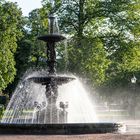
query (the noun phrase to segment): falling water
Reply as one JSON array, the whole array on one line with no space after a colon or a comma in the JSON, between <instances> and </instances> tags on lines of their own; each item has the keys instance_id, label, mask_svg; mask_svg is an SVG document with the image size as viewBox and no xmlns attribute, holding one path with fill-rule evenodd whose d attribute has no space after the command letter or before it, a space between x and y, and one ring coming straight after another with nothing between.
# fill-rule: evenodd
<instances>
[{"instance_id":1,"label":"falling water","mask_svg":"<svg viewBox=\"0 0 140 140\"><path fill-rule=\"evenodd\" d=\"M58 19L59 18L55 17L54 26L54 30L55 28L54 33L58 33L59 35L60 32L58 24Z\"/></svg>"},{"instance_id":2,"label":"falling water","mask_svg":"<svg viewBox=\"0 0 140 140\"><path fill-rule=\"evenodd\" d=\"M94 105L92 100L90 100L90 97L84 88L82 84L78 78L76 78L76 80L71 82L71 83L64 85L59 88L59 93L58 100L61 101L65 102L66 100L68 103L68 123L89 123L98 122L98 121L95 110Z\"/></svg>"},{"instance_id":3,"label":"falling water","mask_svg":"<svg viewBox=\"0 0 140 140\"><path fill-rule=\"evenodd\" d=\"M14 93L7 107L1 122L4 123L32 123L34 122L36 118L35 113L40 107L42 102L46 100L46 98L44 94L43 93L44 88L41 87L41 86L31 82L27 81L24 81L20 83ZM35 104L36 101L39 101L36 103L38 103L36 107Z\"/></svg>"},{"instance_id":4,"label":"falling water","mask_svg":"<svg viewBox=\"0 0 140 140\"><path fill-rule=\"evenodd\" d=\"M68 43L66 39L64 42L64 44L65 48L63 49L65 49L64 52L65 65L65 70L67 73L68 62L69 64L68 59L68 53L67 48L68 44L66 43Z\"/></svg>"},{"instance_id":5,"label":"falling water","mask_svg":"<svg viewBox=\"0 0 140 140\"><path fill-rule=\"evenodd\" d=\"M59 29L57 16L53 15L48 16L50 17L49 22L49 26L50 30L49 33L52 34L52 33L55 34L59 34ZM53 21L53 22L52 23L52 21Z\"/></svg>"},{"instance_id":6,"label":"falling water","mask_svg":"<svg viewBox=\"0 0 140 140\"><path fill-rule=\"evenodd\" d=\"M54 0L49 0L52 8L53 8L55 3Z\"/></svg>"},{"instance_id":7,"label":"falling water","mask_svg":"<svg viewBox=\"0 0 140 140\"><path fill-rule=\"evenodd\" d=\"M59 31L58 20L57 16L54 14L53 10L55 3L55 1L53 0L49 0L51 8L49 16L49 29L50 27L49 31L51 35L52 33L55 34L59 34Z\"/></svg>"},{"instance_id":8,"label":"falling water","mask_svg":"<svg viewBox=\"0 0 140 140\"><path fill-rule=\"evenodd\" d=\"M3 117L1 121L3 123L13 123L18 124L18 123L22 124L35 123L39 123L37 119L37 112L41 113L45 108L49 108L49 106L47 106L47 101L45 93L45 86L29 81L28 79L31 75L29 77L28 75L24 80L19 83L7 107ZM60 102L67 102L68 106L67 110L68 114L68 118L67 123L82 123L93 122L97 122L97 119L95 111L94 106L87 93L83 87L81 82L77 79L76 80L67 84L60 86L59 85L58 92L57 107L61 109L60 106ZM42 115L42 117L43 121L41 123L46 123L47 118L46 117L48 116ZM32 75L40 74L39 73L39 72L34 72ZM54 116L56 112L54 112L53 114Z\"/></svg>"}]
</instances>

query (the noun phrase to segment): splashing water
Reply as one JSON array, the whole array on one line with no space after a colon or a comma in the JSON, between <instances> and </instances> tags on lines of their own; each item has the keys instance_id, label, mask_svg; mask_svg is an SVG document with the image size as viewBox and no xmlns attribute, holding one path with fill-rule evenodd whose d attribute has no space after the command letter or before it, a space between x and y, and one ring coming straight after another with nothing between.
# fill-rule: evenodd
<instances>
[{"instance_id":1,"label":"splashing water","mask_svg":"<svg viewBox=\"0 0 140 140\"><path fill-rule=\"evenodd\" d=\"M67 73L68 63L69 65L68 56L68 52L67 48L68 44L66 43L68 43L66 39L64 42L65 49L64 47L64 52L65 64L65 70Z\"/></svg>"},{"instance_id":2,"label":"splashing water","mask_svg":"<svg viewBox=\"0 0 140 140\"><path fill-rule=\"evenodd\" d=\"M58 24L58 19L59 18L55 17L54 26L54 30L55 32L53 33L58 33L59 35L60 32Z\"/></svg>"},{"instance_id":3,"label":"splashing water","mask_svg":"<svg viewBox=\"0 0 140 140\"><path fill-rule=\"evenodd\" d=\"M44 88L41 87L41 86L31 82L27 81L24 81L20 83L14 93L7 107L3 117L1 121L3 123L32 123L34 122L36 118L35 113L37 109L38 108L39 108L42 102L46 100L45 94L42 93L45 92ZM36 101L38 101L38 105L36 108L35 105L34 105Z\"/></svg>"},{"instance_id":4,"label":"splashing water","mask_svg":"<svg viewBox=\"0 0 140 140\"><path fill-rule=\"evenodd\" d=\"M58 24L58 20L56 15L50 15L51 18L49 20L49 24L50 32L49 30L50 34L52 33L55 34L59 34L60 33Z\"/></svg>"},{"instance_id":5,"label":"splashing water","mask_svg":"<svg viewBox=\"0 0 140 140\"><path fill-rule=\"evenodd\" d=\"M24 79L24 80L19 83L8 105L1 121L1 123L5 123L24 124L28 123L26 124L32 123L30 124L39 123L37 119L37 114L35 113L39 112L44 109L46 112L45 108L49 108L46 97L45 92L45 86L26 80L28 76ZM60 106L60 102L67 102L68 104L67 113L68 111L67 118L68 116L67 123L80 123L97 122L97 119L95 111L94 106L87 93L83 87L81 82L76 78L76 80L67 84L58 87L58 93L57 105L58 109ZM40 123L46 123L47 117L46 115L42 115L42 119L44 120ZM35 73L31 75L38 75L36 71ZM54 111L53 115L57 115L54 113L59 113Z\"/></svg>"},{"instance_id":6,"label":"splashing water","mask_svg":"<svg viewBox=\"0 0 140 140\"><path fill-rule=\"evenodd\" d=\"M49 0L52 8L53 8L55 3L54 0Z\"/></svg>"},{"instance_id":7,"label":"splashing water","mask_svg":"<svg viewBox=\"0 0 140 140\"><path fill-rule=\"evenodd\" d=\"M98 120L95 111L93 101L90 100L90 97L84 88L82 84L78 78L76 78L76 80L68 84L64 85L59 88L59 93L58 100L63 101L63 102L68 101L68 123L89 123L98 122Z\"/></svg>"}]
</instances>

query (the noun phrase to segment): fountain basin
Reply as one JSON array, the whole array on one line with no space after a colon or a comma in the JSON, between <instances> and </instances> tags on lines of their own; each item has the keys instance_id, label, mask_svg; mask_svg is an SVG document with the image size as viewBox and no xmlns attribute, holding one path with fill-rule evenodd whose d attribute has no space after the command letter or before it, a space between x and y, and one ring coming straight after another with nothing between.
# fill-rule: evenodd
<instances>
[{"instance_id":1,"label":"fountain basin","mask_svg":"<svg viewBox=\"0 0 140 140\"><path fill-rule=\"evenodd\" d=\"M30 80L36 83L40 84L45 85L51 82L51 81L55 81L57 85L60 85L65 84L73 80L75 80L75 78L73 77L64 76L60 76L50 75L51 76L41 77L32 77L27 80Z\"/></svg>"},{"instance_id":2,"label":"fountain basin","mask_svg":"<svg viewBox=\"0 0 140 140\"><path fill-rule=\"evenodd\" d=\"M120 126L122 125L115 123L75 123L67 124L69 123L63 124L2 124L1 122L0 127L0 134L36 134L34 135L39 134L37 135L41 134L56 135L63 135L68 134L66 135L77 134L89 134L106 133L110 133L117 132Z\"/></svg>"}]
</instances>

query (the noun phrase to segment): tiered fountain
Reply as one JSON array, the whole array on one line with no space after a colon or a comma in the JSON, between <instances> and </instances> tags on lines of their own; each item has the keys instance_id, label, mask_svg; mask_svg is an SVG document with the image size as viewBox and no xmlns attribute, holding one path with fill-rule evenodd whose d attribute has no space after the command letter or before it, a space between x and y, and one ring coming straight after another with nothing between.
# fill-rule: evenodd
<instances>
[{"instance_id":1,"label":"tiered fountain","mask_svg":"<svg viewBox=\"0 0 140 140\"><path fill-rule=\"evenodd\" d=\"M56 103L58 95L58 85L61 85L69 82L75 79L76 78L72 77L60 76L56 75L56 68L55 70L56 64L56 58L55 43L65 39L65 37L61 35L57 34L54 34L54 27L55 16L51 15L49 16L50 26L50 33L51 34L43 36L37 38L46 42L47 42L47 52L46 50L47 56L47 62L48 72L48 76L44 77L32 77L27 80L29 80L33 81L36 83L40 84L45 85L46 89L45 93L46 95L47 102L48 104L46 108L44 108L40 113L39 111L37 115L38 121L39 123L58 123L62 122L65 123L67 119L67 113L65 109L68 105L62 102L60 102L60 108L64 109L63 110L63 111L57 108ZM45 122L43 118L46 118Z\"/></svg>"},{"instance_id":2,"label":"tiered fountain","mask_svg":"<svg viewBox=\"0 0 140 140\"><path fill-rule=\"evenodd\" d=\"M46 42L47 42L47 47L46 45L47 51L46 50L47 56L47 63L48 71L46 76L31 76L24 81L25 92L20 95L18 94L14 95L12 103L9 103L8 110L5 114L1 122L0 127L0 134L6 134L4 133L13 134L72 134L95 133L100 133L113 132L117 131L119 125L115 123L71 123L67 122L67 117L69 112L65 111L68 106L68 102L65 103L61 101L59 103L59 108L56 104L58 97L58 86L65 84L75 79L74 77L64 76L57 75L55 67L56 67L56 58L55 43L61 41L65 39L65 37L59 34L55 34L54 31L54 26L55 16L51 15L49 16L50 24L50 34L39 37L37 38ZM29 82L39 85L45 86L45 91L44 89L45 95L45 99L42 103L42 108L38 105L38 101L32 100L34 101L30 100L30 96L26 96L29 94L26 90L26 86L30 86ZM30 120L30 116L26 114L26 117L23 117L24 112L25 108L28 112L33 108L31 106L29 109L30 103L34 102L34 107L38 109L33 113L35 114L31 121ZM28 103L28 108L26 107L27 105L27 100L29 100ZM23 96L19 100L18 96ZM17 104L21 104L22 105L17 105ZM13 108L11 107L14 106Z\"/></svg>"}]
</instances>

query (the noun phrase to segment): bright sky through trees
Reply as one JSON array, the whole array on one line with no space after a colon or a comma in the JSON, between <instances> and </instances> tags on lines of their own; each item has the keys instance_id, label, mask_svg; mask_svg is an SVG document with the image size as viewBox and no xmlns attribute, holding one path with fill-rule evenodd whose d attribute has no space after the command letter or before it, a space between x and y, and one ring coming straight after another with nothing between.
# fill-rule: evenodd
<instances>
[{"instance_id":1,"label":"bright sky through trees","mask_svg":"<svg viewBox=\"0 0 140 140\"><path fill-rule=\"evenodd\" d=\"M32 10L36 8L40 8L41 6L41 0L6 0L12 2L17 2L19 6L22 10L24 16L28 16L28 13L32 11Z\"/></svg>"}]
</instances>

